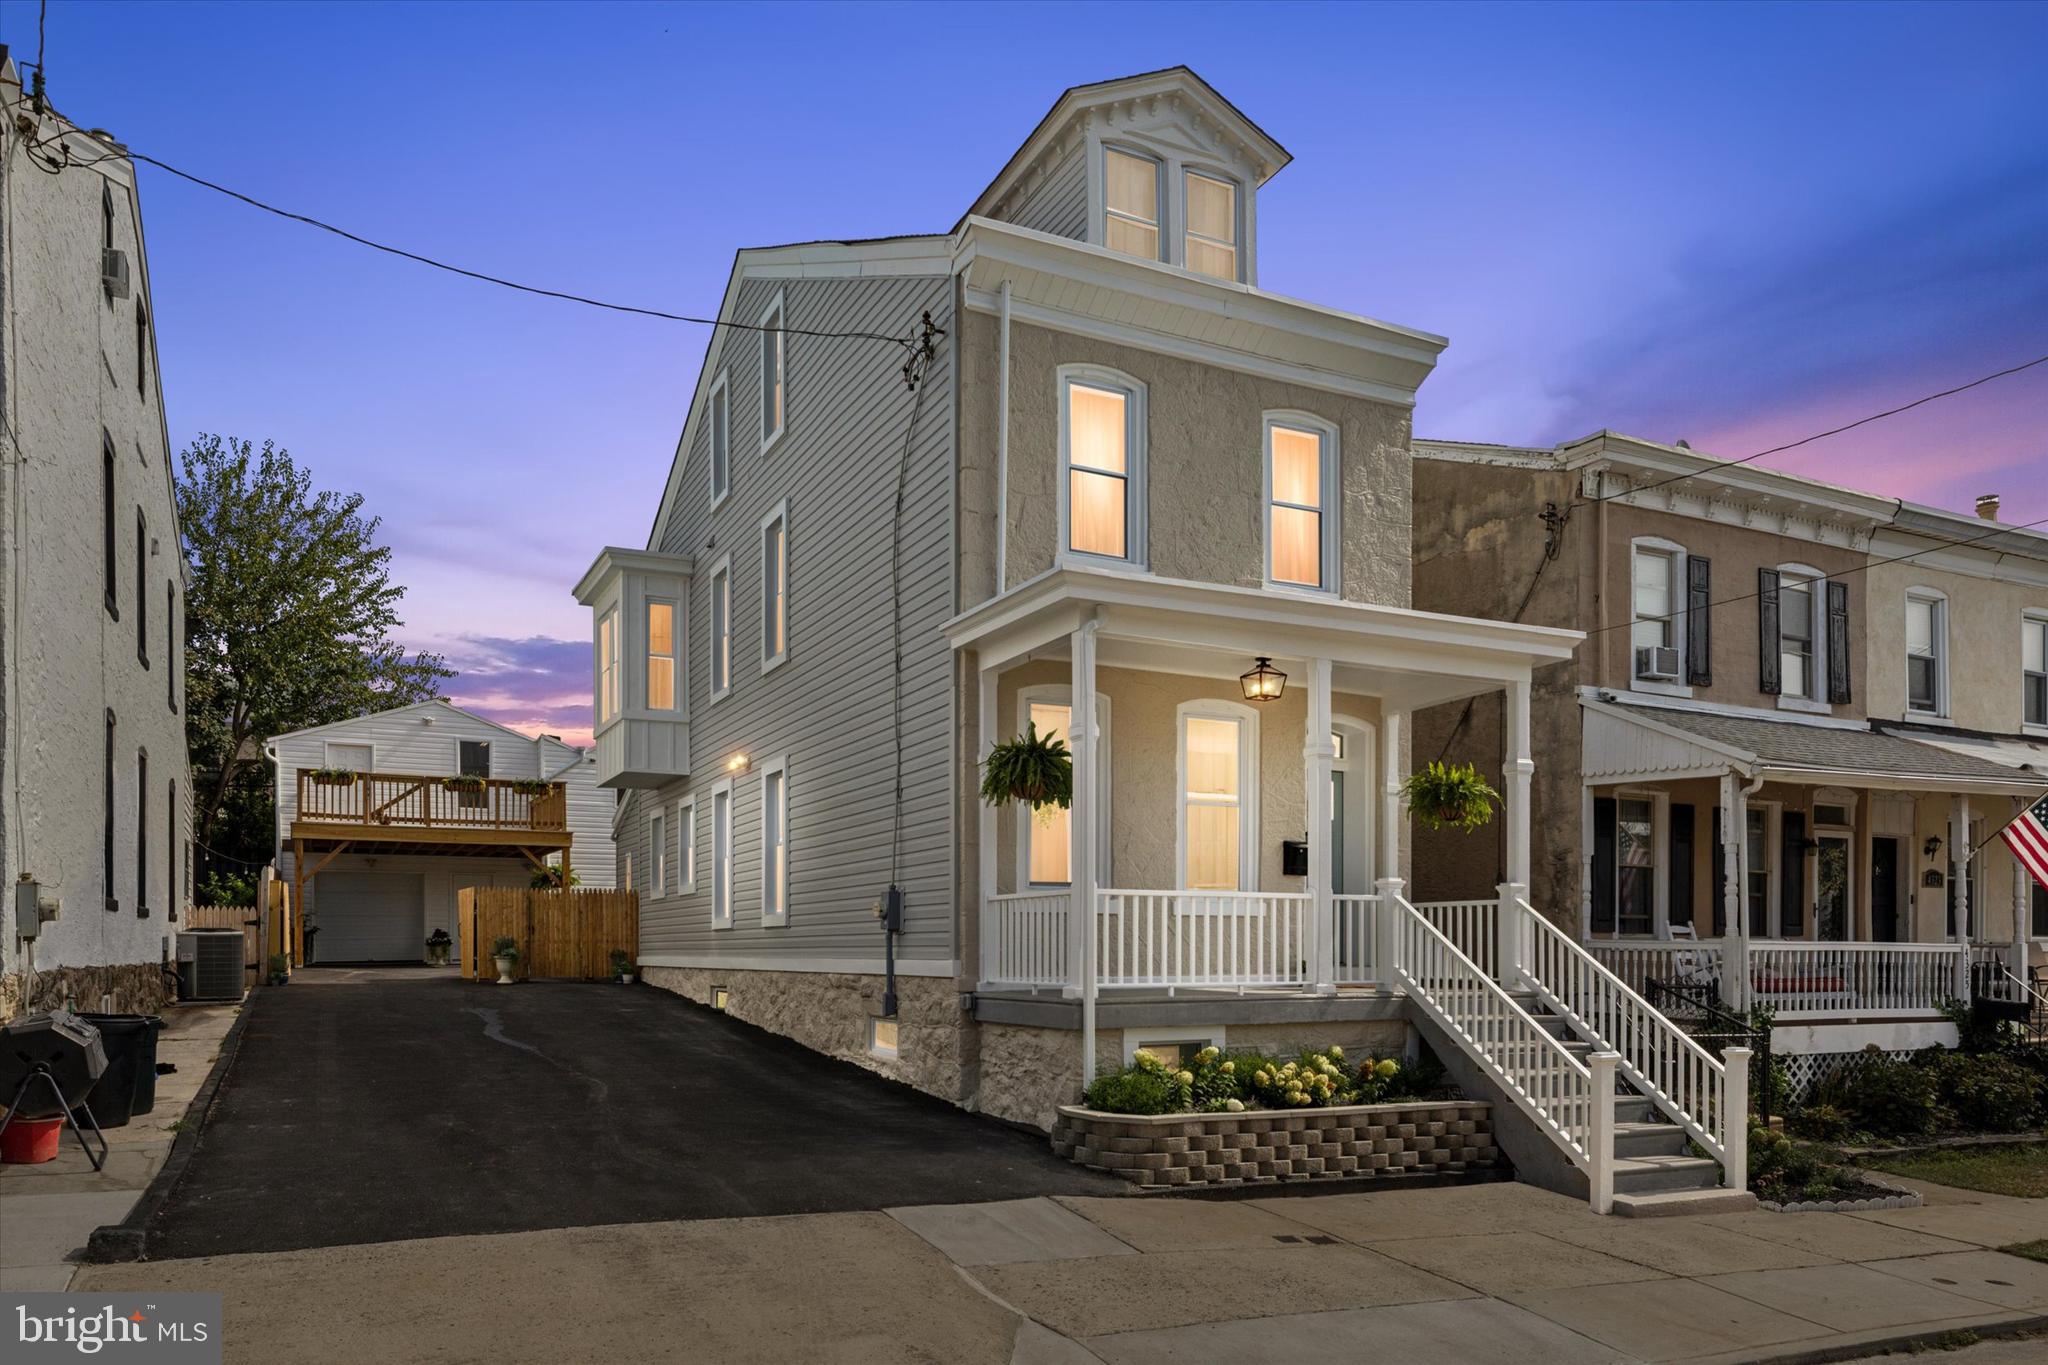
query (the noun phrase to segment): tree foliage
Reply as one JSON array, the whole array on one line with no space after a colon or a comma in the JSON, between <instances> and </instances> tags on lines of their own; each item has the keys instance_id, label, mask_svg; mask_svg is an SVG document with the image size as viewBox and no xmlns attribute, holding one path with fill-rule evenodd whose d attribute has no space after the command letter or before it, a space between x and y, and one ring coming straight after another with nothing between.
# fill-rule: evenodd
<instances>
[{"instance_id":1,"label":"tree foliage","mask_svg":"<svg viewBox=\"0 0 2048 1365\"><path fill-rule=\"evenodd\" d=\"M437 696L441 680L454 675L437 654L407 651L392 638L404 589L389 580L390 549L376 543L380 519L363 515L361 495L313 489L311 475L270 440L257 449L248 441L203 433L183 453L177 503L193 582L186 600L187 734L195 776L195 828L198 841L208 845L238 783L269 783L261 742L270 736Z\"/></svg>"}]
</instances>

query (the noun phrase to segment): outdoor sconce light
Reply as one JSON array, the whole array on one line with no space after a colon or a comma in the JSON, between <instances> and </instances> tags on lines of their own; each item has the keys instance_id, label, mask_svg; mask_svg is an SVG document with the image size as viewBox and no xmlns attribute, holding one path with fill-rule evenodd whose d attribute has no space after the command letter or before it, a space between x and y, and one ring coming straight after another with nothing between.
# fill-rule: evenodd
<instances>
[{"instance_id":1,"label":"outdoor sconce light","mask_svg":"<svg viewBox=\"0 0 2048 1365\"><path fill-rule=\"evenodd\" d=\"M726 764L726 770L731 773L741 773L747 771L750 766L750 759L743 753L738 753L729 758Z\"/></svg>"},{"instance_id":2,"label":"outdoor sconce light","mask_svg":"<svg viewBox=\"0 0 2048 1365\"><path fill-rule=\"evenodd\" d=\"M1271 667L1269 656L1256 656L1254 669L1239 676L1245 700L1263 703L1278 699L1283 693L1287 675Z\"/></svg>"},{"instance_id":3,"label":"outdoor sconce light","mask_svg":"<svg viewBox=\"0 0 2048 1365\"><path fill-rule=\"evenodd\" d=\"M1932 859L1937 856L1942 846L1942 838L1938 835L1933 835L1926 840L1923 851L1927 858Z\"/></svg>"}]
</instances>

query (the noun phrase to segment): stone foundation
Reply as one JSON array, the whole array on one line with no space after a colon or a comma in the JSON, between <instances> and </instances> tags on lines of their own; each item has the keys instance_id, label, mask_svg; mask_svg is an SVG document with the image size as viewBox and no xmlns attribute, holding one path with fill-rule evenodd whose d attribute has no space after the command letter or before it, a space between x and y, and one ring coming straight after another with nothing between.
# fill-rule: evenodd
<instances>
[{"instance_id":1,"label":"stone foundation","mask_svg":"<svg viewBox=\"0 0 2048 1365\"><path fill-rule=\"evenodd\" d=\"M50 968L35 973L33 998L29 998L26 974L17 972L0 975L0 1023L20 1015L37 1013L71 1005L81 1012L158 1013L175 998L159 962Z\"/></svg>"},{"instance_id":2,"label":"stone foundation","mask_svg":"<svg viewBox=\"0 0 2048 1365\"><path fill-rule=\"evenodd\" d=\"M708 1006L714 986L727 990L727 1014L789 1038L817 1052L855 1064L954 1103L964 1102L974 1061L973 1020L960 1010L958 991L952 978L898 977L898 1052L892 1059L868 1051L868 1021L880 1011L885 979L877 974L743 971L710 968L641 966L642 980Z\"/></svg>"},{"instance_id":3,"label":"stone foundation","mask_svg":"<svg viewBox=\"0 0 2048 1365\"><path fill-rule=\"evenodd\" d=\"M1403 1175L1460 1173L1494 1167L1499 1160L1490 1125L1490 1104L1474 1101L1441 1101L1222 1114L1144 1116L1106 1113L1061 1105L1052 1141L1055 1154L1146 1187L1214 1187L1308 1179L1371 1178Z\"/></svg>"}]
</instances>

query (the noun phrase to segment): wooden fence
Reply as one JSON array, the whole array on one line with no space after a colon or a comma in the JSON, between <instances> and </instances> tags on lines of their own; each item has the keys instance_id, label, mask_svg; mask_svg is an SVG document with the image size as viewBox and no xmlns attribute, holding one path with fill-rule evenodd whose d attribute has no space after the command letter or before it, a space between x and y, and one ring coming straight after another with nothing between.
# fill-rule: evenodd
<instances>
[{"instance_id":1,"label":"wooden fence","mask_svg":"<svg viewBox=\"0 0 2048 1365\"><path fill-rule=\"evenodd\" d=\"M499 937L512 938L521 952L514 978L610 979L612 950L621 948L637 959L638 903L637 892L579 889L466 888L458 891L458 959L462 978L494 981L498 978L491 951Z\"/></svg>"},{"instance_id":2,"label":"wooden fence","mask_svg":"<svg viewBox=\"0 0 2048 1365\"><path fill-rule=\"evenodd\" d=\"M262 918L256 908L241 906L192 906L187 909L181 929L211 929L230 928L242 930L244 938L245 983L254 985L260 979L263 969L262 940Z\"/></svg>"}]
</instances>

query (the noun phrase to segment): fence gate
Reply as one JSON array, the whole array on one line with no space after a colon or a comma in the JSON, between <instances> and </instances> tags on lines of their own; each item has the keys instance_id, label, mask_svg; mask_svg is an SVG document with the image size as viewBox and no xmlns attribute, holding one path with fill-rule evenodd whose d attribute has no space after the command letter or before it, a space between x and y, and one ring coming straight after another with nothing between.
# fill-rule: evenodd
<instances>
[{"instance_id":1,"label":"fence gate","mask_svg":"<svg viewBox=\"0 0 2048 1365\"><path fill-rule=\"evenodd\" d=\"M458 952L461 977L493 982L498 974L491 953L498 938L511 938L521 953L512 975L519 980L540 978L598 980L611 977L610 953L618 948L637 958L638 902L637 892L587 889L538 889L478 887L458 891Z\"/></svg>"}]
</instances>

